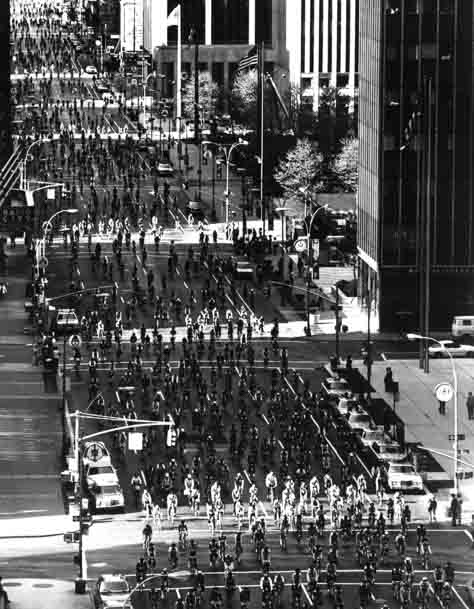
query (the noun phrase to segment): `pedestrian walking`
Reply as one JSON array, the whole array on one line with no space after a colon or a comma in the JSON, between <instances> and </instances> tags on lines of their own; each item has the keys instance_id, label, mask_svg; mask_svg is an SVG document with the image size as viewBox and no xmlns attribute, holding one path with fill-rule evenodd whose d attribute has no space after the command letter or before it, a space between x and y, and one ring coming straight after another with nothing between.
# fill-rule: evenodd
<instances>
[{"instance_id":1,"label":"pedestrian walking","mask_svg":"<svg viewBox=\"0 0 474 609\"><path fill-rule=\"evenodd\" d=\"M473 420L474 418L474 397L471 391L470 393L469 391L466 403L467 411L469 420Z\"/></svg>"},{"instance_id":2,"label":"pedestrian walking","mask_svg":"<svg viewBox=\"0 0 474 609\"><path fill-rule=\"evenodd\" d=\"M393 373L391 367L386 367L386 372L384 378L384 382L385 392L391 392L393 385Z\"/></svg>"},{"instance_id":3,"label":"pedestrian walking","mask_svg":"<svg viewBox=\"0 0 474 609\"><path fill-rule=\"evenodd\" d=\"M438 521L437 520L436 515L437 505L437 501L434 495L433 495L429 497L428 504L428 512L430 523Z\"/></svg>"},{"instance_id":4,"label":"pedestrian walking","mask_svg":"<svg viewBox=\"0 0 474 609\"><path fill-rule=\"evenodd\" d=\"M451 518L451 522L453 527L457 526L459 518L459 514L460 508L459 499L453 494L451 499L450 506L449 510Z\"/></svg>"}]
</instances>

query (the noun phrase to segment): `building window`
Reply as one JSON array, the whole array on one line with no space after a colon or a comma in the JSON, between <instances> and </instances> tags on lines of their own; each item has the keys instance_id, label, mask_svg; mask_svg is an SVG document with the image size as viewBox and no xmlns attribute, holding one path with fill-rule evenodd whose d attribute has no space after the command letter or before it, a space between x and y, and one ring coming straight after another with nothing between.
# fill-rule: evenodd
<instances>
[{"instance_id":1,"label":"building window","mask_svg":"<svg viewBox=\"0 0 474 609\"><path fill-rule=\"evenodd\" d=\"M256 30L256 42L263 42L270 45L272 44L272 0L256 0L256 14L255 18Z\"/></svg>"},{"instance_id":2,"label":"building window","mask_svg":"<svg viewBox=\"0 0 474 609\"><path fill-rule=\"evenodd\" d=\"M345 88L348 84L349 78L348 74L343 73L339 73L336 77L336 86L341 88Z\"/></svg>"},{"instance_id":3,"label":"building window","mask_svg":"<svg viewBox=\"0 0 474 609\"><path fill-rule=\"evenodd\" d=\"M221 88L224 84L224 64L221 62L214 62L212 65L212 77L213 81L217 83Z\"/></svg>"},{"instance_id":4,"label":"building window","mask_svg":"<svg viewBox=\"0 0 474 609\"><path fill-rule=\"evenodd\" d=\"M238 67L238 63L234 62L229 62L228 67L228 73L229 83L232 83Z\"/></svg>"},{"instance_id":5,"label":"building window","mask_svg":"<svg viewBox=\"0 0 474 609\"><path fill-rule=\"evenodd\" d=\"M248 44L249 13L249 4L248 0L212 0L212 42L215 44Z\"/></svg>"},{"instance_id":6,"label":"building window","mask_svg":"<svg viewBox=\"0 0 474 609\"><path fill-rule=\"evenodd\" d=\"M191 27L195 28L199 44L204 44L205 16L205 0L180 0L181 8L181 28L182 42L187 43ZM177 27L172 27L168 29L168 44L177 44ZM178 5L178 0L168 0L168 15Z\"/></svg>"},{"instance_id":7,"label":"building window","mask_svg":"<svg viewBox=\"0 0 474 609\"><path fill-rule=\"evenodd\" d=\"M320 88L324 88L329 86L329 76L320 76L319 80L319 84Z\"/></svg>"}]
</instances>

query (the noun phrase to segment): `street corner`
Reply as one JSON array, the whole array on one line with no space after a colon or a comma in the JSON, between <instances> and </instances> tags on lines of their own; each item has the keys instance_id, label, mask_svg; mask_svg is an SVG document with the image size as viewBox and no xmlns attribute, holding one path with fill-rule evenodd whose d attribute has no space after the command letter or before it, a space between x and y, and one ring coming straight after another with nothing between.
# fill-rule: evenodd
<instances>
[{"instance_id":1,"label":"street corner","mask_svg":"<svg viewBox=\"0 0 474 609\"><path fill-rule=\"evenodd\" d=\"M49 579L21 579L9 578L2 582L7 593L11 606L15 609L51 609L54 607L62 607L70 609L91 609L93 606L92 598L88 590L83 594L75 594L75 584L73 581Z\"/></svg>"}]
</instances>

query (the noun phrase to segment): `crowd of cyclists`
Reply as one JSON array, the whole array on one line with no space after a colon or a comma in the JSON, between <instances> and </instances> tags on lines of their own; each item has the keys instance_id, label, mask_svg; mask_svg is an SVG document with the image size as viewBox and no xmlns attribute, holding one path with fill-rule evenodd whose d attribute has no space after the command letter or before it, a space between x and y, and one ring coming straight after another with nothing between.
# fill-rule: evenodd
<instances>
[{"instance_id":1,"label":"crowd of cyclists","mask_svg":"<svg viewBox=\"0 0 474 609\"><path fill-rule=\"evenodd\" d=\"M37 94L41 100L36 114L18 130L20 144L26 148L39 134L56 133L59 137L41 145L30 166L39 180L60 180L67 184L73 208L84 198L85 213L64 237L70 255L70 292L78 291L80 280L79 253L87 249L93 278L114 284L105 300L100 291L90 300L76 299L84 347L72 349L74 374L87 382L90 406L100 428L114 427L116 418L172 421L171 442L161 428L151 427L144 433L144 449L136 458L137 471L130 478L130 497L135 509L145 512L141 555L135 568L138 584L156 573L148 594L154 608L171 596L170 574L179 567L190 571L192 586L183 597L171 597L176 609L197 609L206 600L212 609L217 609L237 598L244 609L257 599L264 609L279 608L288 602L295 608L319 607L329 601L336 609L353 609L344 596L342 562L358 565L358 606L365 609L374 599L378 572L391 568L392 597L399 606L426 609L434 596L445 609L450 605L455 574L452 563L438 564L433 558L428 532L422 524L416 526L416 544L411 544L410 509L402 494L386 495L385 489L360 469L353 437L338 421L329 401L291 368L290 353L279 341L279 322L272 323L269 343L258 342L266 333L263 317L255 312L255 291L245 286L241 292L233 277L233 260L220 253L217 235L201 230L200 242L183 253L172 243L162 246L163 228L179 215L177 199L168 181L159 178L154 157L131 138L106 139L106 105L95 114L82 102L86 89L79 77L57 75L73 68L58 26L59 12L52 7L13 19L18 48L16 63L32 75L15 84L16 104L21 104L29 94ZM272 242L256 231L247 239L233 232L234 253L254 256L271 251ZM272 552L286 558L295 548L305 565L288 575L272 568ZM237 585L243 554L259 566L258 587ZM210 541L191 539L187 523L205 515ZM113 434L114 454L129 471L126 433ZM53 65L61 91L78 98L70 101L51 100L53 75L44 74L44 65ZM186 280L199 280L202 291L187 290L185 299L176 288L178 270ZM60 358L55 336L45 330L42 343ZM163 557L161 530L177 531ZM220 585L210 585L204 572L208 567L223 577ZM151 260L151 254L168 251L164 268ZM99 240L110 236L112 255L106 254ZM416 581L415 572L422 569L427 575ZM185 326L185 335L178 340L178 326ZM82 360L87 359L87 375L82 376Z\"/></svg>"}]
</instances>

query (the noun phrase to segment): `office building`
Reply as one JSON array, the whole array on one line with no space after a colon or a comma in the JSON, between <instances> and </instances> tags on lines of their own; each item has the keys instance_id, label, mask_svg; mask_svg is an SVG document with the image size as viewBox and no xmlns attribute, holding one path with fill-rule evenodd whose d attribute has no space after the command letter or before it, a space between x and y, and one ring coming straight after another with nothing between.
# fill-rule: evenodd
<instances>
[{"instance_id":1,"label":"office building","mask_svg":"<svg viewBox=\"0 0 474 609\"><path fill-rule=\"evenodd\" d=\"M10 87L10 73L11 69L10 46L10 9L9 2L2 2L0 5L0 58L2 56L0 74L0 167L2 167L12 152L11 135Z\"/></svg>"},{"instance_id":2,"label":"office building","mask_svg":"<svg viewBox=\"0 0 474 609\"><path fill-rule=\"evenodd\" d=\"M288 53L286 49L286 0L181 0L182 17L183 71L189 73L194 59L194 49L187 44L191 28L194 26L199 44L199 68L210 72L217 83L228 90L240 59L258 42L265 40L265 61L268 69L286 75L288 71ZM146 9L144 38L146 50L152 53L157 64L159 72L166 75L165 85L175 78L177 27L166 28L166 16L171 13L177 4L176 0L145 0L145 7L150 6L150 11ZM173 90L168 89L164 94L171 95Z\"/></svg>"},{"instance_id":3,"label":"office building","mask_svg":"<svg viewBox=\"0 0 474 609\"><path fill-rule=\"evenodd\" d=\"M373 301L379 315L380 329L408 326L425 329L449 328L454 314L473 314L474 306L473 180L474 172L473 138L474 118L473 1L467 0L360 0L359 29L359 156L358 231L361 277L361 299ZM429 311L429 324L424 323L425 311Z\"/></svg>"},{"instance_id":4,"label":"office building","mask_svg":"<svg viewBox=\"0 0 474 609\"><path fill-rule=\"evenodd\" d=\"M144 0L121 0L120 15L120 36L121 48L123 52L138 52L142 49L144 42Z\"/></svg>"},{"instance_id":5,"label":"office building","mask_svg":"<svg viewBox=\"0 0 474 609\"><path fill-rule=\"evenodd\" d=\"M341 88L351 98L355 97L358 84L358 22L359 0L287 0L287 46L289 53L289 70L291 83L300 89L305 103L311 104L314 110L318 109L320 87L329 86Z\"/></svg>"}]
</instances>

